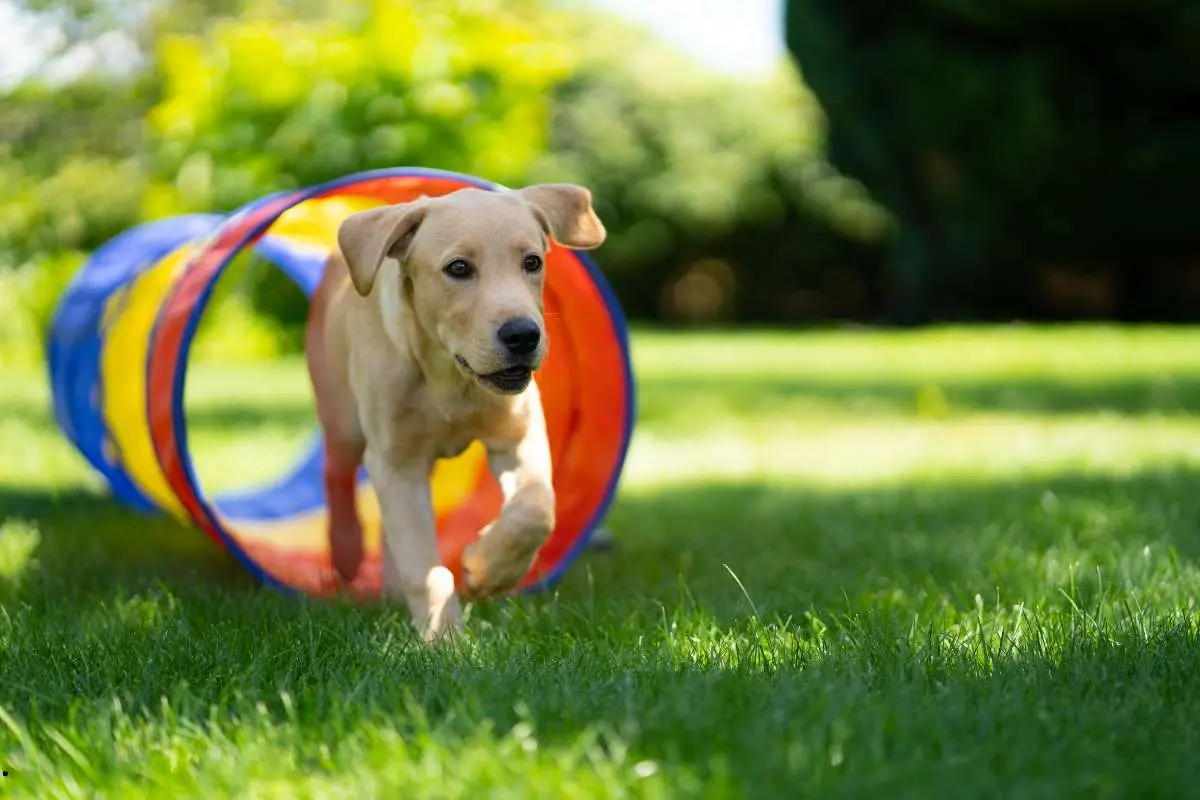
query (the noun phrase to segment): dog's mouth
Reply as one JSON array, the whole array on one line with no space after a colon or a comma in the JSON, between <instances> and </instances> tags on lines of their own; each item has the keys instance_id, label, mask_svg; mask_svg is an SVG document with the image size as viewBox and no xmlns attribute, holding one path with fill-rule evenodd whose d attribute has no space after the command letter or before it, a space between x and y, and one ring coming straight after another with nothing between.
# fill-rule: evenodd
<instances>
[{"instance_id":1,"label":"dog's mouth","mask_svg":"<svg viewBox=\"0 0 1200 800\"><path fill-rule=\"evenodd\" d=\"M529 367L515 366L497 372L477 376L480 381L490 388L500 393L507 394L516 394L522 392L529 384L532 378L532 371Z\"/></svg>"},{"instance_id":2,"label":"dog's mouth","mask_svg":"<svg viewBox=\"0 0 1200 800\"><path fill-rule=\"evenodd\" d=\"M533 369L528 366L518 365L494 372L485 374L477 373L462 356L456 355L455 360L463 370L474 377L486 387L500 394L519 394L527 388L532 379Z\"/></svg>"}]
</instances>

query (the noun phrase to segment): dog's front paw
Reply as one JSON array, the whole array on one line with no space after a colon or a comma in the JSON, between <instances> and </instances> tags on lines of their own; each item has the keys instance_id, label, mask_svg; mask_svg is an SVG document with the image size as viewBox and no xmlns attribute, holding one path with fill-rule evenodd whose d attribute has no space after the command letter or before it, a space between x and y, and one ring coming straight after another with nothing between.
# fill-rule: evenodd
<instances>
[{"instance_id":1,"label":"dog's front paw","mask_svg":"<svg viewBox=\"0 0 1200 800\"><path fill-rule=\"evenodd\" d=\"M430 644L443 643L452 639L462 631L462 613L460 604L455 592L454 577L446 567L439 566L430 571L425 583L425 596L413 604L414 621L419 627L423 640Z\"/></svg>"},{"instance_id":2,"label":"dog's front paw","mask_svg":"<svg viewBox=\"0 0 1200 800\"><path fill-rule=\"evenodd\" d=\"M454 590L454 575L443 566L436 566L426 575L424 587L408 598L408 607L413 616L413 622L427 644L437 644L447 642L462 632L462 607Z\"/></svg>"},{"instance_id":3,"label":"dog's front paw","mask_svg":"<svg viewBox=\"0 0 1200 800\"><path fill-rule=\"evenodd\" d=\"M505 593L514 588L524 578L531 568L541 543L529 544L518 541L502 541L492 533L490 537L486 535L466 548L462 557L462 594L469 599L477 600Z\"/></svg>"}]
</instances>

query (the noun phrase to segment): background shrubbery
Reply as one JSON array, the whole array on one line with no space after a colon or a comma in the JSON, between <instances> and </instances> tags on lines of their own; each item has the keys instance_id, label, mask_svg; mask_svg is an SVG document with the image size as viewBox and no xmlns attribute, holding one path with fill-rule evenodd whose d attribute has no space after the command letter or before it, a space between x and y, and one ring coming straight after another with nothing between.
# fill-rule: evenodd
<instances>
[{"instance_id":1,"label":"background shrubbery","mask_svg":"<svg viewBox=\"0 0 1200 800\"><path fill-rule=\"evenodd\" d=\"M115 6L91 7L90 27L76 32L83 40L120 26L139 44L141 58L133 72L111 75L96 71L61 85L37 77L11 90L0 103L1 171L8 191L0 200L0 270L44 270L48 263L80 257L120 230L144 220L187 211L226 210L271 191L318 182L353 171L393 165L421 165L468 172L513 186L539 180L575 180L593 187L612 238L598 255L632 317L667 322L819 320L831 316L872 317L882 310L878 289L885 218L855 185L834 174L822 157L822 116L790 63L782 63L776 75L756 83L714 75L635 28L599 14L534 0L498 3L391 0L289 3L172 1L132 27ZM304 312L302 296L265 266L243 275L240 295L294 331ZM81 7L67 2L43 6L47 12L77 18Z\"/></svg>"},{"instance_id":2,"label":"background shrubbery","mask_svg":"<svg viewBox=\"0 0 1200 800\"><path fill-rule=\"evenodd\" d=\"M575 180L592 187L612 237L598 256L632 318L667 323L817 323L832 320L923 322L943 318L1101 317L1185 319L1200 296L1200 234L1188 200L1200 177L1200 123L1182 110L1200 99L1200 16L1187 4L1021 2L1001 9L968 0L917 0L882 7L831 0L789 2L785 27L794 58L762 81L716 76L632 26L575 6L541 0L499 3L462 0L167 0L151 5L102 0L22 0L25 9L67 22L64 49L119 37L136 49L128 69L91 69L64 81L54 65L0 95L0 282L17 292L31 327L43 326L58 288L89 250L138 221L194 210L226 211L263 194L377 166L420 165L470 172L511 186L541 180ZM279 323L292 345L305 307L299 292L263 265L249 265L227 297Z\"/></svg>"},{"instance_id":3,"label":"background shrubbery","mask_svg":"<svg viewBox=\"0 0 1200 800\"><path fill-rule=\"evenodd\" d=\"M786 5L786 36L829 120L829 156L839 169L863 181L896 218L899 233L891 271L897 278L896 312L910 321L984 316L1115 317L1130 320L1191 320L1200 297L1200 227L1196 223L1195 192L1200 176L1200 3L1106 0L1088 3L1048 0L993 3L982 0L912 0L883 4L835 0L794 0Z\"/></svg>"}]
</instances>

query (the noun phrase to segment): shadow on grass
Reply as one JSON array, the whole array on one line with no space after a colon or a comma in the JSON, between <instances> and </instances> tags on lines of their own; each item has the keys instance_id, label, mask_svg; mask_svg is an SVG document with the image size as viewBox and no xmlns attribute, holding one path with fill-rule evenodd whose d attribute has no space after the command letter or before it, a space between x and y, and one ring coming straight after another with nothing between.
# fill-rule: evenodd
<instances>
[{"instance_id":1,"label":"shadow on grass","mask_svg":"<svg viewBox=\"0 0 1200 800\"><path fill-rule=\"evenodd\" d=\"M311 403L298 401L263 407L218 405L187 409L186 415L189 426L228 431L243 431L253 432L267 426L289 428L301 431L316 428L317 420L314 408Z\"/></svg>"},{"instance_id":2,"label":"shadow on grass","mask_svg":"<svg viewBox=\"0 0 1200 800\"><path fill-rule=\"evenodd\" d=\"M227 404L210 403L186 408L186 416L189 427L233 433L253 433L265 427L288 428L305 431L316 427L315 410L311 404L301 400L280 402L267 406L254 406L239 404L232 400ZM58 429L51 410L44 399L39 397L16 397L0 395L0 420L16 423L33 432L42 433L57 433Z\"/></svg>"},{"instance_id":3,"label":"shadow on grass","mask_svg":"<svg viewBox=\"0 0 1200 800\"><path fill-rule=\"evenodd\" d=\"M1200 588L1200 491L1200 470L1162 467L1125 476L1063 474L1044 478L972 483L929 482L838 490L797 485L704 483L644 492L624 490L605 524L615 535L615 549L585 553L552 593L564 602L584 608L643 606L670 615L682 607L699 608L727 625L755 613L765 617L794 618L811 611L851 612L895 608L900 614L938 613L946 607L973 608L977 594L989 603L1086 604L1106 588L1145 586L1170 603ZM154 584L199 591L256 585L235 560L198 530L165 516L130 511L106 496L79 488L61 492L0 488L0 518L31 521L41 533L34 587L61 587L104 594L118 587L141 588ZM520 602L546 603L543 594ZM479 611L486 618L496 606L485 605Z\"/></svg>"},{"instance_id":4,"label":"shadow on grass","mask_svg":"<svg viewBox=\"0 0 1200 800\"><path fill-rule=\"evenodd\" d=\"M245 587L253 584L233 558L199 531L162 514L144 514L125 508L108 496L77 488L58 492L8 487L0 489L0 520L20 520L33 524L41 541L32 555L33 563L21 579L28 593L53 595L69 593L85 603L112 597L115 592L138 591L157 584L177 588L193 586Z\"/></svg>"},{"instance_id":5,"label":"shadow on grass","mask_svg":"<svg viewBox=\"0 0 1200 800\"><path fill-rule=\"evenodd\" d=\"M1047 415L1106 412L1126 416L1200 412L1200 377L1164 375L1158 378L1082 381L1060 381L1050 377L980 381L895 379L868 383L855 379L841 383L830 380L803 378L800 364L800 377L727 376L701 377L638 376L638 423L671 426L678 420L691 422L697 413L718 416L734 411L743 416L778 414L790 407L835 409L842 413L893 413L908 417L922 412L920 395L933 385L939 389L950 412L983 411ZM238 403L232 395L228 402L187 403L188 426L201 429L252 433L266 426L308 431L316 426L315 410L306 397L289 397L261 405ZM0 419L16 420L40 431L54 428L47 401L40 396L0 396Z\"/></svg>"},{"instance_id":6,"label":"shadow on grass","mask_svg":"<svg viewBox=\"0 0 1200 800\"><path fill-rule=\"evenodd\" d=\"M1200 585L1200 498L1198 469L1165 467L1125 476L1065 474L1043 478L971 483L932 482L845 490L783 485L729 484L691 485L644 493L625 491L608 521L618 543L613 558L586 559L568 576L559 593L572 600L587 598L593 586L610 587L674 608L680 603L681 581L692 601L728 622L752 612L795 618L807 612L895 609L900 615L939 613L944 607L973 608L978 594L989 604L1086 604L1111 585L1149 590L1145 599L1185 602Z\"/></svg>"}]
</instances>

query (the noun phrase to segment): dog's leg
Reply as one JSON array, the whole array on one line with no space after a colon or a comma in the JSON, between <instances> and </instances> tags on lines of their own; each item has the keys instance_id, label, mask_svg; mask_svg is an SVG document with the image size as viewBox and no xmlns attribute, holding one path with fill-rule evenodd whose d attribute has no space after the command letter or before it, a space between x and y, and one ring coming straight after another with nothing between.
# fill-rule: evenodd
<instances>
[{"instance_id":1,"label":"dog's leg","mask_svg":"<svg viewBox=\"0 0 1200 800\"><path fill-rule=\"evenodd\" d=\"M364 445L357 442L337 442L327 434L325 439L326 447L326 458L324 478L328 514L327 533L332 564L341 580L349 584L354 580L362 563L364 551L363 534L356 499L356 480L358 468L362 463Z\"/></svg>"},{"instance_id":2,"label":"dog's leg","mask_svg":"<svg viewBox=\"0 0 1200 800\"><path fill-rule=\"evenodd\" d=\"M527 574L538 551L554 528L556 500L552 482L551 459L540 406L532 418L527 436L513 446L500 446L489 449L489 466L500 485L504 496L504 503L498 518L484 529L479 540L468 547L463 553L464 595L473 598L483 598L510 590Z\"/></svg>"},{"instance_id":3,"label":"dog's leg","mask_svg":"<svg viewBox=\"0 0 1200 800\"><path fill-rule=\"evenodd\" d=\"M332 332L326 329L328 295L333 285L327 276L317 288L306 325L306 362L314 395L318 419L323 432L326 455L323 479L326 492L327 520L326 532L332 564L339 578L346 583L352 582L360 569L364 551L363 536L356 500L356 476L363 459L365 444L354 403L354 399L345 383L336 379L329 355L329 337Z\"/></svg>"},{"instance_id":4,"label":"dog's leg","mask_svg":"<svg viewBox=\"0 0 1200 800\"><path fill-rule=\"evenodd\" d=\"M392 460L372 446L366 452L366 464L382 511L382 578L384 597L403 598L426 642L461 628L461 606L454 592L453 574L442 565L437 547L435 519L427 469L398 469Z\"/></svg>"}]
</instances>

